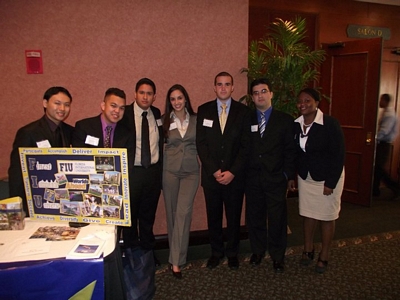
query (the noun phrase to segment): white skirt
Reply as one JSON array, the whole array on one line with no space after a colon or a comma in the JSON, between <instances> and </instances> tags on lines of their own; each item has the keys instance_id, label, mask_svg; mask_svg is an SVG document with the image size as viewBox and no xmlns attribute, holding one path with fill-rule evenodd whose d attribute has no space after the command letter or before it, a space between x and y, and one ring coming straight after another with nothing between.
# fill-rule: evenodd
<instances>
[{"instance_id":1,"label":"white skirt","mask_svg":"<svg viewBox=\"0 0 400 300\"><path fill-rule=\"evenodd\" d=\"M345 174L343 169L341 176L332 194L328 196L323 195L324 185L324 181L314 181L309 174L305 180L298 176L299 204L299 214L302 216L318 220L326 221L330 221L338 219L340 210L341 199L344 183Z\"/></svg>"}]
</instances>

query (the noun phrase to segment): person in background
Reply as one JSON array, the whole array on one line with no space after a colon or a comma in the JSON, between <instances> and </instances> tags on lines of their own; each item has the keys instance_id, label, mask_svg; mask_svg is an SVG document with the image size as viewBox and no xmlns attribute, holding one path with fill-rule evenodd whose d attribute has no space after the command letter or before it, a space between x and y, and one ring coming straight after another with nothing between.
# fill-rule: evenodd
<instances>
[{"instance_id":1,"label":"person in background","mask_svg":"<svg viewBox=\"0 0 400 300\"><path fill-rule=\"evenodd\" d=\"M287 210L286 197L288 186L288 179L295 179L295 164L296 150L293 138L293 118L289 115L273 108L271 101L273 94L269 80L262 78L253 81L250 86L250 91L255 107L252 113L251 126L251 152L246 172L246 223L248 227L250 244L253 253L250 259L250 264L256 266L260 264L267 249L273 262L274 271L278 273L284 271L284 261L287 243Z\"/></svg>"},{"instance_id":2,"label":"person in background","mask_svg":"<svg viewBox=\"0 0 400 300\"><path fill-rule=\"evenodd\" d=\"M211 269L216 268L222 258L226 255L228 259L228 267L232 270L239 269L239 262L238 258L240 237L240 222L244 193L245 165L248 161L249 138L250 132L250 111L248 107L232 99L231 95L234 90L233 76L226 72L221 72L214 78L214 91L217 98L198 107L196 137L196 143L199 156L202 164L201 179L205 197L208 228L212 253L207 263L207 267ZM227 242L225 248L223 234L223 215L224 207L227 224L226 237Z\"/></svg>"},{"instance_id":3,"label":"person in background","mask_svg":"<svg viewBox=\"0 0 400 300\"><path fill-rule=\"evenodd\" d=\"M163 131L160 110L152 105L156 99L156 87L153 81L147 78L142 78L137 83L135 89L135 101L126 107L124 115L121 121L129 130L134 140L133 152L128 154L133 158L133 169L130 175L130 193L131 215L132 223L131 227L123 227L122 234L125 246L131 248L140 247L146 251L151 250L154 254L155 239L153 228L159 197L161 193L162 181L163 135ZM154 260L156 267L161 264L155 256Z\"/></svg>"},{"instance_id":4,"label":"person in background","mask_svg":"<svg viewBox=\"0 0 400 300\"><path fill-rule=\"evenodd\" d=\"M183 278L180 267L186 263L190 229L193 207L194 198L198 189L200 168L197 156L196 143L196 115L193 111L188 93L182 85L175 84L167 92L163 124L165 141L163 167L163 194L165 202L169 246L170 250L169 258L170 268L173 276L179 279Z\"/></svg>"},{"instance_id":5,"label":"person in background","mask_svg":"<svg viewBox=\"0 0 400 300\"><path fill-rule=\"evenodd\" d=\"M313 241L316 228L319 222L321 228L322 246L315 269L319 273L324 273L327 269L331 244L335 231L335 220L338 219L344 182L344 169L345 149L344 136L339 122L331 116L322 113L318 106L320 102L320 95L314 88L304 88L298 95L297 107L301 116L295 120L294 138L298 148L297 164L299 199L299 213L303 217L304 235L304 250L299 264L306 266L310 264L314 257L314 248ZM296 189L292 179L289 184L291 191Z\"/></svg>"},{"instance_id":6,"label":"person in background","mask_svg":"<svg viewBox=\"0 0 400 300\"><path fill-rule=\"evenodd\" d=\"M23 200L23 208L28 217L29 215L27 201L25 193L20 163L19 147L36 147L40 148L61 147L70 147L73 127L63 122L69 116L72 100L72 96L66 88L57 86L48 89L44 94L42 103L44 108L44 115L39 119L19 129L16 134L10 158L10 164L8 172L9 188L10 197L20 196Z\"/></svg>"},{"instance_id":7,"label":"person in background","mask_svg":"<svg viewBox=\"0 0 400 300\"><path fill-rule=\"evenodd\" d=\"M395 197L400 196L400 188L397 182L391 178L390 174L386 171L386 164L390 156L393 141L395 140L398 134L398 118L394 109L390 106L391 98L390 94L382 94L380 98L379 107L383 109L378 125L376 154L373 187L373 196L380 196L380 184L382 180L386 186L393 191Z\"/></svg>"}]
</instances>

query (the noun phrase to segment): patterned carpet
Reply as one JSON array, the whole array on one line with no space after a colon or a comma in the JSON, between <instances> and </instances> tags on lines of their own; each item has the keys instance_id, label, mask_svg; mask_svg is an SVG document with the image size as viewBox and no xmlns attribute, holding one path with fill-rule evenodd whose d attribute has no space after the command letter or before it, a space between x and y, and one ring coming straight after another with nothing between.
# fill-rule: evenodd
<instances>
[{"instance_id":1,"label":"patterned carpet","mask_svg":"<svg viewBox=\"0 0 400 300\"><path fill-rule=\"evenodd\" d=\"M175 279L167 269L167 265L163 265L156 273L156 294L154 299L224 299L229 300L260 299L400 299L400 230L388 233L368 235L363 237L343 239L334 241L328 268L325 274L317 274L314 270L314 263L308 267L299 266L299 261L302 250L301 246L292 247L287 249L285 272L281 274L274 274L271 261L267 256L259 267L251 267L248 262L250 254L240 256L241 267L236 271L229 270L226 260L214 270L206 269L206 259L192 261L182 269L184 278L180 280ZM320 244L316 244L316 254L320 248Z\"/></svg>"}]
</instances>

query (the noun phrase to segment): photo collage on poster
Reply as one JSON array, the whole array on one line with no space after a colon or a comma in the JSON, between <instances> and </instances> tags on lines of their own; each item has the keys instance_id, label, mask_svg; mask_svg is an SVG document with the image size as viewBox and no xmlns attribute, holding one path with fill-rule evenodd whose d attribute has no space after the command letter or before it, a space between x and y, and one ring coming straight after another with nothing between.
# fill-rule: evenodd
<instances>
[{"instance_id":1,"label":"photo collage on poster","mask_svg":"<svg viewBox=\"0 0 400 300\"><path fill-rule=\"evenodd\" d=\"M94 217L120 218L120 212L122 204L122 196L120 193L120 188L121 176L120 172L114 171L114 157L100 156L95 156L95 166L98 173L90 174L84 177L73 177L69 180L67 176L62 172L54 174L55 180L49 184L44 190L43 199L49 203L59 203L60 214L73 216ZM39 187L47 186L47 182L39 181ZM36 207L40 208L41 203L35 203Z\"/></svg>"},{"instance_id":2,"label":"photo collage on poster","mask_svg":"<svg viewBox=\"0 0 400 300\"><path fill-rule=\"evenodd\" d=\"M93 156L55 155L26 155L27 176L24 177L25 186L29 185L30 189L27 193L30 215L53 215L60 216L61 220L67 220L75 217L84 222L92 219L109 219L117 221L108 223L122 225L118 220L126 218L125 202L129 200L129 187L127 187L127 166L124 166L124 160L122 155L100 155L96 151ZM31 205L29 205L29 198L31 198Z\"/></svg>"}]
</instances>

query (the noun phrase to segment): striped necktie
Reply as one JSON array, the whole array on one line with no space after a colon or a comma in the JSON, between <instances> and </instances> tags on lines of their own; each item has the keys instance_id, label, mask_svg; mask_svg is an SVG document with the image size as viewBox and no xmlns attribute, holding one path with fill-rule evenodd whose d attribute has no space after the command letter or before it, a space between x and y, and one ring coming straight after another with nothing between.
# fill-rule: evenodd
<instances>
[{"instance_id":1,"label":"striped necktie","mask_svg":"<svg viewBox=\"0 0 400 300\"><path fill-rule=\"evenodd\" d=\"M260 112L260 115L261 119L260 117L259 130L260 135L262 138L265 130L266 123L265 114L262 112Z\"/></svg>"}]
</instances>

